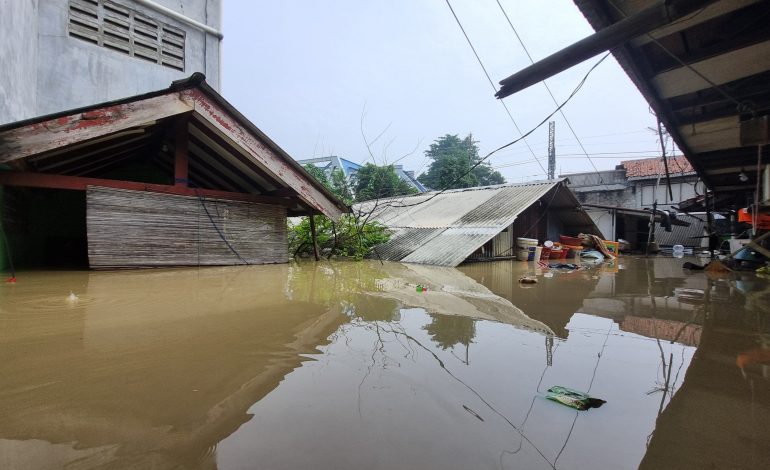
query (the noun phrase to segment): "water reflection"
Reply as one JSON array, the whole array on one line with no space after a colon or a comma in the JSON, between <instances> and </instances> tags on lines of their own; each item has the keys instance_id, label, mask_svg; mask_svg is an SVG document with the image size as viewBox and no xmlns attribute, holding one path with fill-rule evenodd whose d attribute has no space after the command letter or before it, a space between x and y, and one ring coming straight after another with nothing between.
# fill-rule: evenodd
<instances>
[{"instance_id":1,"label":"water reflection","mask_svg":"<svg viewBox=\"0 0 770 470\"><path fill-rule=\"evenodd\" d=\"M632 335L651 339L658 350L658 371L653 385L647 391L648 396L659 398L654 425L650 429L639 468L765 468L770 462L770 441L763 429L770 418L770 353L770 323L770 290L768 282L750 273L714 274L682 270L682 261L669 258L621 258L617 272L608 272L605 267L598 276L583 276L577 280L591 290L572 296L576 311L613 320L618 329L616 335L626 338ZM473 265L460 268L468 275L490 286L493 291L522 305L521 295L507 287L506 279L527 268L509 262L508 265ZM554 308L526 309L533 318L542 321L558 331L563 318L570 316L568 344L574 330L570 325L579 316L568 313L574 308L561 299ZM581 327L581 331L600 337L598 329L591 332ZM644 355L638 348L633 348L634 356L640 358ZM620 374L624 381L634 377L630 374ZM556 288L565 285L552 283L549 287ZM639 373L638 364L634 364L634 374Z\"/></svg>"},{"instance_id":2,"label":"water reflection","mask_svg":"<svg viewBox=\"0 0 770 470\"><path fill-rule=\"evenodd\" d=\"M762 468L770 459L770 439L763 430L770 417L768 282L747 274L713 277L681 270L681 260L620 258L622 262L579 271L544 270L513 262L470 265L455 269L372 262L128 272L22 273L16 286L3 286L0 313L0 468L482 468ZM608 401L602 408L579 413L541 397L553 385L571 386ZM523 274L538 276L540 283L524 290L516 281ZM79 300L65 300L71 290Z\"/></svg>"}]
</instances>

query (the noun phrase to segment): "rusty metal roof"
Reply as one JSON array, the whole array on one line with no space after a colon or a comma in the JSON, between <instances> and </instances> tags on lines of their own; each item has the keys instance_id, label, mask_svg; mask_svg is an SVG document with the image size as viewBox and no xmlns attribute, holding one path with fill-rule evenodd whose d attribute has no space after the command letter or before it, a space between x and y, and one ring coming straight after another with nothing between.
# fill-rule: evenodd
<instances>
[{"instance_id":1,"label":"rusty metal roof","mask_svg":"<svg viewBox=\"0 0 770 470\"><path fill-rule=\"evenodd\" d=\"M377 247L377 255L383 259L413 263L449 266L457 266L471 254L511 224L525 210L542 199L551 210L566 209L558 213L565 226L572 227L588 233L599 233L589 216L582 209L572 193L565 187L563 179L519 184L510 184L452 190L441 193L431 192L409 197L399 197L361 203L354 206L354 211L371 215L371 219L385 225L394 232L388 242Z\"/></svg>"}]
</instances>

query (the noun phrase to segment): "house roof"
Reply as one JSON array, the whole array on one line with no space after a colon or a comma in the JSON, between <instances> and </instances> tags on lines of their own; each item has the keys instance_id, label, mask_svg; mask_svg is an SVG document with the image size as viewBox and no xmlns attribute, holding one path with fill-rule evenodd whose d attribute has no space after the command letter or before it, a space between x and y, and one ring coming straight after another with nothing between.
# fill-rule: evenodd
<instances>
[{"instance_id":1,"label":"house roof","mask_svg":"<svg viewBox=\"0 0 770 470\"><path fill-rule=\"evenodd\" d=\"M641 35L612 49L613 54L662 121L678 146L707 185L716 192L750 192L756 185L757 150L742 128L752 116L766 114L770 104L770 31L765 22L770 0L723 0L719 1L703 1L695 11L647 34ZM593 28L599 31L656 4L656 0L574 0ZM750 179L743 183L738 176L743 171Z\"/></svg>"},{"instance_id":2,"label":"house roof","mask_svg":"<svg viewBox=\"0 0 770 470\"><path fill-rule=\"evenodd\" d=\"M354 206L354 211L371 215L371 220L382 223L394 232L388 242L377 247L376 252L380 258L394 261L449 266L457 266L475 251L511 224L525 210L545 196L548 209L558 213L564 225L588 233L600 233L588 215L582 210L574 195L564 186L564 179L550 181L500 185L423 193L418 195L368 201Z\"/></svg>"},{"instance_id":3,"label":"house roof","mask_svg":"<svg viewBox=\"0 0 770 470\"><path fill-rule=\"evenodd\" d=\"M626 176L629 180L651 178L656 178L660 175L665 175L665 167L660 157L641 159L622 161L621 164L625 170ZM695 170L687 159L682 156L668 158L668 170L671 177L691 175L695 174Z\"/></svg>"},{"instance_id":4,"label":"house roof","mask_svg":"<svg viewBox=\"0 0 770 470\"><path fill-rule=\"evenodd\" d=\"M173 82L169 88L122 99L33 118L0 126L0 162L8 171L0 171L0 177L7 179L13 173L24 173L31 176L52 175L81 179L101 177L128 160L141 160L174 175L174 134L185 133L189 156L189 184L195 188L247 195L287 205L290 216L321 212L335 219L349 209L311 176L291 157L205 82L204 74L196 73L188 78Z\"/></svg>"},{"instance_id":5,"label":"house roof","mask_svg":"<svg viewBox=\"0 0 770 470\"><path fill-rule=\"evenodd\" d=\"M699 216L682 213L677 213L672 218L672 225L670 233L661 225L656 225L655 234L655 241L661 246L671 246L679 244L688 247L700 247L705 239L704 235L706 227L706 215ZM688 225L682 225L675 222L686 222Z\"/></svg>"},{"instance_id":6,"label":"house roof","mask_svg":"<svg viewBox=\"0 0 770 470\"><path fill-rule=\"evenodd\" d=\"M707 186L718 193L732 192L745 195L755 189L757 181L758 145L766 144L770 129L770 31L766 24L770 0L573 0L596 33L504 79L498 96L507 96L609 49L643 95L676 143ZM769 163L766 151L763 164ZM743 172L749 179L739 177Z\"/></svg>"}]
</instances>

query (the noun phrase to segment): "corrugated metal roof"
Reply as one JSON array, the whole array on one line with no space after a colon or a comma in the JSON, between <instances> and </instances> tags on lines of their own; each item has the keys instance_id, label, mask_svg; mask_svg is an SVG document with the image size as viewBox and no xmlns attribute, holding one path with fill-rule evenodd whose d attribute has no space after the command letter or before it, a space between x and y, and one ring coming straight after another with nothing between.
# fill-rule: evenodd
<instances>
[{"instance_id":1,"label":"corrugated metal roof","mask_svg":"<svg viewBox=\"0 0 770 470\"><path fill-rule=\"evenodd\" d=\"M409 197L399 197L356 204L354 211L372 215L371 219L385 225L395 232L390 241L377 247L377 255L387 260L448 266L457 266L482 245L493 238L515 220L517 216L552 190L560 188L550 200L552 209L567 208L560 216L567 225L580 227L591 234L596 228L589 216L579 209L579 204L572 193L564 186L564 179L550 181L500 185L446 191L442 193L431 192Z\"/></svg>"},{"instance_id":2,"label":"corrugated metal roof","mask_svg":"<svg viewBox=\"0 0 770 470\"><path fill-rule=\"evenodd\" d=\"M660 246L671 246L679 244L688 247L699 247L703 244L706 225L706 220L705 215L701 217L682 213L678 213L675 218L680 221L689 223L689 226L672 225L672 231L668 233L662 225L656 225L655 240Z\"/></svg>"}]
</instances>

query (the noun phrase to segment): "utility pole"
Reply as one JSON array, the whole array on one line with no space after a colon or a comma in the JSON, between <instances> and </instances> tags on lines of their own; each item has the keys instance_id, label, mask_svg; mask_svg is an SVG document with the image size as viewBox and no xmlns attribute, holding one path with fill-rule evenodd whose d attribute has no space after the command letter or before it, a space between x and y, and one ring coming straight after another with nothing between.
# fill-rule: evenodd
<instances>
[{"instance_id":1,"label":"utility pole","mask_svg":"<svg viewBox=\"0 0 770 470\"><path fill-rule=\"evenodd\" d=\"M548 179L551 180L555 179L555 168L556 164L555 149L555 121L549 121L548 136Z\"/></svg>"}]
</instances>

